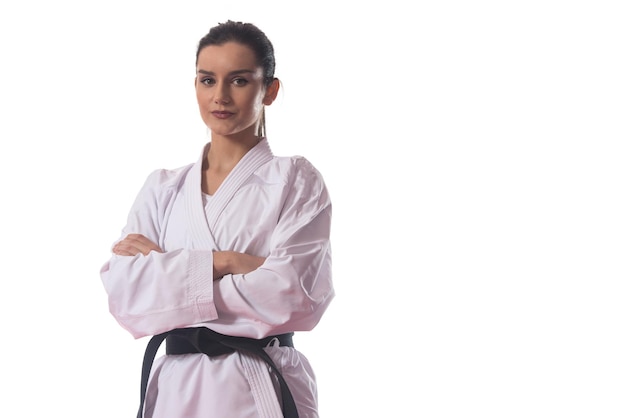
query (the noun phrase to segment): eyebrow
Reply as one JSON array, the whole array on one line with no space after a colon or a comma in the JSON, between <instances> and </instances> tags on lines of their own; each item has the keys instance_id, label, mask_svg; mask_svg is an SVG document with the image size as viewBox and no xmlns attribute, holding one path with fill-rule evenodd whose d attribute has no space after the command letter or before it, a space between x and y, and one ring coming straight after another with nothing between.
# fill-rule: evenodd
<instances>
[{"instance_id":1,"label":"eyebrow","mask_svg":"<svg viewBox=\"0 0 626 418\"><path fill-rule=\"evenodd\" d=\"M241 70L237 70L229 72L228 75L232 76L233 75L245 74L252 73L252 74L257 72L255 70L243 69L239 69ZM197 72L200 74L215 76L215 73L211 71L208 71L200 69Z\"/></svg>"}]
</instances>

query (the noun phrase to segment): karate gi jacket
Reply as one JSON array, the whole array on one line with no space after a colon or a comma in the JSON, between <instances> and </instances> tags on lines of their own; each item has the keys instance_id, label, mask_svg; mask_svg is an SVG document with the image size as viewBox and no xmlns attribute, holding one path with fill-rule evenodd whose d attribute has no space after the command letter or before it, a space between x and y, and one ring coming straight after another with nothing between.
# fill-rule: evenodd
<instances>
[{"instance_id":1,"label":"karate gi jacket","mask_svg":"<svg viewBox=\"0 0 626 418\"><path fill-rule=\"evenodd\" d=\"M211 197L201 192L202 165L211 143L206 145L197 163L171 170L161 169L150 173L133 205L119 240L131 233L141 234L159 245L163 253L152 251L148 255L122 256L113 254L101 269L101 278L108 296L110 311L120 325L136 338L154 335L177 328L203 326L223 334L257 339L290 332L310 330L316 326L334 296L331 269L330 227L332 205L323 178L313 165L303 157L278 157L273 155L266 139L262 139L239 162ZM165 355L155 361L149 381L144 412L147 418L242 417L282 417L275 378L264 362L248 354L237 352L211 358L203 354ZM306 357L295 348L271 345L265 349L282 373L294 397L300 418L317 417L317 391L314 373ZM230 274L213 281L213 251L230 250L266 257L264 264L248 274Z\"/></svg>"}]
</instances>

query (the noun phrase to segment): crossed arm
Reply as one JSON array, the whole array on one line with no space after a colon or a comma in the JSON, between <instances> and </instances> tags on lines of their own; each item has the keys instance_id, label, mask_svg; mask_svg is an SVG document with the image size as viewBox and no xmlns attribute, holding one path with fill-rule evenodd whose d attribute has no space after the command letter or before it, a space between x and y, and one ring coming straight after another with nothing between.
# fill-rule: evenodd
<instances>
[{"instance_id":1,"label":"crossed arm","mask_svg":"<svg viewBox=\"0 0 626 418\"><path fill-rule=\"evenodd\" d=\"M264 262L266 258L233 251L213 251L213 272L214 280L218 280L227 274L246 274L260 267ZM114 254L125 256L134 256L140 253L147 256L150 251L164 252L159 246L141 234L129 234L123 239L115 244L112 250Z\"/></svg>"}]
</instances>

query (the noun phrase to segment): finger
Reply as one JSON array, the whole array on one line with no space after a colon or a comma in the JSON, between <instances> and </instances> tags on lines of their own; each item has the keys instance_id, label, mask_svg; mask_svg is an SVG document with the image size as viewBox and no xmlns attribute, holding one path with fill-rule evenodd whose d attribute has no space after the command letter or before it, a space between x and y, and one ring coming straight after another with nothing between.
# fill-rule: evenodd
<instances>
[{"instance_id":1,"label":"finger","mask_svg":"<svg viewBox=\"0 0 626 418\"><path fill-rule=\"evenodd\" d=\"M145 238L141 239L139 239L131 242L130 245L137 249L146 256L150 251L162 252L162 251L158 245L157 245L151 241Z\"/></svg>"},{"instance_id":2,"label":"finger","mask_svg":"<svg viewBox=\"0 0 626 418\"><path fill-rule=\"evenodd\" d=\"M149 252L141 242L136 239L131 237L131 238L127 237L116 244L113 249L114 252L123 252L129 255L135 255L139 253Z\"/></svg>"},{"instance_id":3,"label":"finger","mask_svg":"<svg viewBox=\"0 0 626 418\"><path fill-rule=\"evenodd\" d=\"M131 252L119 247L114 247L112 252L117 255L126 256L133 256L137 254L135 253L136 254L131 253Z\"/></svg>"},{"instance_id":4,"label":"finger","mask_svg":"<svg viewBox=\"0 0 626 418\"><path fill-rule=\"evenodd\" d=\"M140 252L145 255L146 255L151 251L163 252L160 247L150 240L144 236L140 234L129 234L127 237L120 241L117 245L119 245L131 252L134 255Z\"/></svg>"},{"instance_id":5,"label":"finger","mask_svg":"<svg viewBox=\"0 0 626 418\"><path fill-rule=\"evenodd\" d=\"M118 243L112 249L113 253L120 255L128 255L133 256L141 252L141 250L134 246L132 243L122 241Z\"/></svg>"}]
</instances>

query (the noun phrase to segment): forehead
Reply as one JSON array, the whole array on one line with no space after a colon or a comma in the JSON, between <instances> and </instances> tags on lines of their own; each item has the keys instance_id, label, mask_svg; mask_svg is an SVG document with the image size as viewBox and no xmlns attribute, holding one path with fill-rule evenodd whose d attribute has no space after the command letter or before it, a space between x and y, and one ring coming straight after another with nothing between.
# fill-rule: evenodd
<instances>
[{"instance_id":1,"label":"forehead","mask_svg":"<svg viewBox=\"0 0 626 418\"><path fill-rule=\"evenodd\" d=\"M211 45L203 48L198 55L198 69L215 72L220 71L227 71L244 69L255 70L259 67L257 63L255 54L253 50L247 46L236 42L227 42L221 45Z\"/></svg>"}]
</instances>

